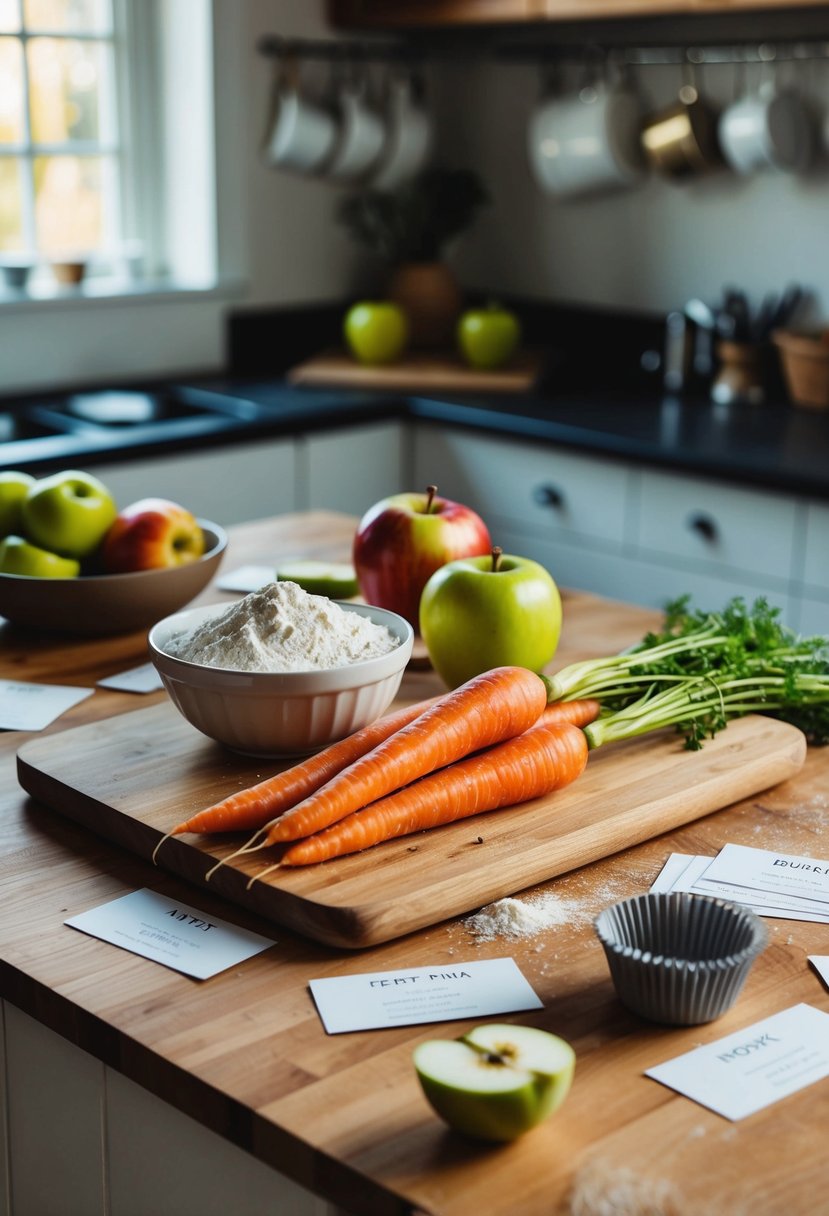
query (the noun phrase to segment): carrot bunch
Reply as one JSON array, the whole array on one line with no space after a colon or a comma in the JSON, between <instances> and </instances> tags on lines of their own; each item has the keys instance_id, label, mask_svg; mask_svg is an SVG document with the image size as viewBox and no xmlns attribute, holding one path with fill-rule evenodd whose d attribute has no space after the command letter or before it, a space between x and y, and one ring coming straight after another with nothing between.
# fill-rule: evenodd
<instances>
[{"instance_id":1,"label":"carrot bunch","mask_svg":"<svg viewBox=\"0 0 829 1216\"><path fill-rule=\"evenodd\" d=\"M524 667L499 667L479 675L446 695L395 712L274 777L235 794L175 826L155 849L171 836L187 832L255 831L246 844L223 861L276 845L287 846L276 866L302 866L361 850L383 841L539 797L576 779L586 766L588 747L582 728L597 717L600 705L592 698L548 705L548 683ZM275 868L269 865L257 878Z\"/></svg>"}]
</instances>

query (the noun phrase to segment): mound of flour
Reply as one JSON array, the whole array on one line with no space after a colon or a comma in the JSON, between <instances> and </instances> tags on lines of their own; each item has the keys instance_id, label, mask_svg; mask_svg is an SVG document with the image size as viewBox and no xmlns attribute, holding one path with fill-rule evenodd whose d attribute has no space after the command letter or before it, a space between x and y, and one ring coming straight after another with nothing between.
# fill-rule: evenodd
<instances>
[{"instance_id":1,"label":"mound of flour","mask_svg":"<svg viewBox=\"0 0 829 1216\"><path fill-rule=\"evenodd\" d=\"M222 614L170 639L165 648L169 655L206 666L256 672L286 672L331 669L387 653L400 644L388 629L355 612L346 611L327 597L309 594L295 583L280 580L246 596Z\"/></svg>"}]
</instances>

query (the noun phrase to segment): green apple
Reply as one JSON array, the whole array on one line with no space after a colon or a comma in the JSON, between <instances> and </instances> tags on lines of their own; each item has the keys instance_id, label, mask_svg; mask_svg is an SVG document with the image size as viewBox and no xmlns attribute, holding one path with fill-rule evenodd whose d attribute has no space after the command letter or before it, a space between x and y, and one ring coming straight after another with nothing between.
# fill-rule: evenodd
<instances>
[{"instance_id":1,"label":"green apple","mask_svg":"<svg viewBox=\"0 0 829 1216\"><path fill-rule=\"evenodd\" d=\"M562 622L561 598L555 581L544 567L529 558L503 554L496 546L489 556L464 557L447 563L434 572L424 586L419 609L419 627L433 667L449 687L454 688L482 672L498 666L523 666L540 673L553 657L558 645Z\"/></svg>"},{"instance_id":2,"label":"green apple","mask_svg":"<svg viewBox=\"0 0 829 1216\"><path fill-rule=\"evenodd\" d=\"M98 547L117 515L117 506L111 493L101 481L89 473L69 469L40 479L30 489L21 507L22 526L25 536L35 544L68 557L82 558L88 556Z\"/></svg>"},{"instance_id":3,"label":"green apple","mask_svg":"<svg viewBox=\"0 0 829 1216\"><path fill-rule=\"evenodd\" d=\"M17 535L10 535L0 541L0 573L41 578L76 578L80 572L80 563L77 559L65 557L37 546Z\"/></svg>"},{"instance_id":4,"label":"green apple","mask_svg":"<svg viewBox=\"0 0 829 1216\"><path fill-rule=\"evenodd\" d=\"M350 598L358 594L359 588L355 568L348 562L329 562L318 560L297 558L284 561L276 569L277 581L290 581L295 583L308 593L335 598Z\"/></svg>"},{"instance_id":5,"label":"green apple","mask_svg":"<svg viewBox=\"0 0 829 1216\"><path fill-rule=\"evenodd\" d=\"M0 471L0 537L19 532L21 528L21 509L23 500L35 482L35 478L26 472L14 470Z\"/></svg>"},{"instance_id":6,"label":"green apple","mask_svg":"<svg viewBox=\"0 0 829 1216\"><path fill-rule=\"evenodd\" d=\"M349 348L358 361L367 365L377 365L391 363L402 354L408 342L409 328L407 316L403 309L391 300L361 301L349 308L344 321L344 335Z\"/></svg>"},{"instance_id":7,"label":"green apple","mask_svg":"<svg viewBox=\"0 0 829 1216\"><path fill-rule=\"evenodd\" d=\"M429 1040L418 1045L414 1052L414 1065L424 1093L434 1110L453 1129L478 1138L496 1141L513 1140L539 1124L560 1107L570 1089L575 1067L575 1053L569 1044L557 1036L533 1027L496 1023L478 1026L458 1040Z\"/></svg>"},{"instance_id":8,"label":"green apple","mask_svg":"<svg viewBox=\"0 0 829 1216\"><path fill-rule=\"evenodd\" d=\"M457 340L462 355L469 366L478 369L493 369L503 366L514 356L521 339L521 328L517 316L505 308L495 304L486 307L466 310L459 319L457 329Z\"/></svg>"}]
</instances>

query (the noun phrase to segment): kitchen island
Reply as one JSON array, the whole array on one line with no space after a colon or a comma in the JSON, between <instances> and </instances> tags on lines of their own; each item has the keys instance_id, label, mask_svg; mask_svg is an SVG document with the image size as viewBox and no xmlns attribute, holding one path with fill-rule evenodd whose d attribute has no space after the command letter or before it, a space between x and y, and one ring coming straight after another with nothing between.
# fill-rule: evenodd
<instances>
[{"instance_id":1,"label":"kitchen island","mask_svg":"<svg viewBox=\"0 0 829 1216\"><path fill-rule=\"evenodd\" d=\"M362 951L336 950L269 923L134 857L23 794L16 780L15 752L30 736L11 731L2 738L2 988L6 1025L10 1213L16 1216L195 1213L323 1212L316 1198L358 1216L423 1212L441 1216L548 1216L552 1212L598 1213L613 1195L619 1212L803 1214L815 1211L827 1180L823 1129L829 1114L829 1084L825 1080L734 1124L643 1076L646 1069L802 1001L829 1012L829 995L806 958L827 953L828 927L798 921L768 919L769 941L734 1009L712 1025L676 1030L648 1024L626 1012L617 999L591 921L602 907L648 889L671 851L714 854L726 842L829 856L829 752L812 749L798 776L743 802L537 887L561 900L562 920L534 937L476 939L463 916ZM411 1050L421 1039L462 1034L464 1022L326 1036L307 988L312 978L512 956L543 1002L544 1009L510 1018L553 1031L572 1042L577 1054L576 1080L565 1107L547 1123L508 1147L477 1144L450 1133L426 1106L411 1065ZM201 983L66 927L66 918L144 886L275 939L273 948ZM146 660L145 634L86 641L33 637L5 625L0 633L3 678L88 686ZM347 553L355 521L326 511L231 528L225 570L297 553L334 558ZM564 632L556 664L622 648L658 622L656 612L567 591ZM165 699L96 688L94 694L59 719L46 733L110 718ZM88 1063L53 1070L49 1045L23 1078L24 1059L11 1048L23 1023L65 1041ZM241 1150L259 1189L228 1195L211 1171L210 1144ZM69 1156L51 1134L47 1165L19 1151L49 1130L63 1101ZM169 1107L208 1131L153 1140L152 1126ZM399 700L418 700L440 690L433 672L413 667L404 678ZM211 1181L213 1206L196 1189L198 1175ZM105 1074L103 1097L93 1088L97 1069ZM99 1123L86 1134L82 1126L90 1109ZM89 1178L88 1162L98 1159L102 1178ZM101 1199L94 1208L81 1188L91 1186ZM273 1177L272 1206L265 1207L269 1174ZM232 598L211 588L203 600ZM298 1185L286 1199L284 1178Z\"/></svg>"}]
</instances>

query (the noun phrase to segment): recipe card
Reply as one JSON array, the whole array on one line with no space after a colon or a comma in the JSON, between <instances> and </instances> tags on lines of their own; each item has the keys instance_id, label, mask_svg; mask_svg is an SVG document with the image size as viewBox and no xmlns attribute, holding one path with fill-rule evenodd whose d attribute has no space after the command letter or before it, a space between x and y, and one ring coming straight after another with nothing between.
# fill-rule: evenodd
<instances>
[{"instance_id":1,"label":"recipe card","mask_svg":"<svg viewBox=\"0 0 829 1216\"><path fill-rule=\"evenodd\" d=\"M334 977L310 981L310 988L320 1016L328 1034L488 1016L495 1014L543 1008L543 1004L511 957L473 962Z\"/></svg>"},{"instance_id":2,"label":"recipe card","mask_svg":"<svg viewBox=\"0 0 829 1216\"><path fill-rule=\"evenodd\" d=\"M93 689L4 679L0 679L0 729L32 731L43 729L58 717L93 693Z\"/></svg>"},{"instance_id":3,"label":"recipe card","mask_svg":"<svg viewBox=\"0 0 829 1216\"><path fill-rule=\"evenodd\" d=\"M645 1074L732 1121L736 1121L829 1076L829 1014L806 1004L799 1004L721 1039L697 1048L654 1068L646 1070Z\"/></svg>"},{"instance_id":4,"label":"recipe card","mask_svg":"<svg viewBox=\"0 0 829 1216\"><path fill-rule=\"evenodd\" d=\"M275 566L245 565L232 571L221 574L215 583L218 589L231 592L248 593L256 591L268 584L276 581L276 571Z\"/></svg>"},{"instance_id":5,"label":"recipe card","mask_svg":"<svg viewBox=\"0 0 829 1216\"><path fill-rule=\"evenodd\" d=\"M696 880L695 889L703 891L709 886L725 881L746 891L746 898L755 899L761 892L768 903L768 895L781 896L782 906L787 906L792 900L815 912L829 913L829 862L805 856L783 854L775 851L726 844L702 874Z\"/></svg>"},{"instance_id":6,"label":"recipe card","mask_svg":"<svg viewBox=\"0 0 829 1216\"><path fill-rule=\"evenodd\" d=\"M202 912L188 905L146 889L141 889L68 919L64 924L198 979L205 979L275 945L273 941Z\"/></svg>"},{"instance_id":7,"label":"recipe card","mask_svg":"<svg viewBox=\"0 0 829 1216\"><path fill-rule=\"evenodd\" d=\"M164 686L154 664L150 662L101 679L97 682L100 687L109 688L114 690L145 694L159 690Z\"/></svg>"},{"instance_id":8,"label":"recipe card","mask_svg":"<svg viewBox=\"0 0 829 1216\"><path fill-rule=\"evenodd\" d=\"M747 908L762 916L822 923L829 923L829 906L808 897L788 893L788 880L778 881L779 867L773 864L769 867L751 854L764 854L763 850L726 845L717 858L701 855L671 854L650 889L653 893L682 892L702 894L727 900ZM756 888L745 885L746 861L750 870L766 867L766 887ZM809 859L793 859L783 855L771 853L770 857L783 861Z\"/></svg>"}]
</instances>

